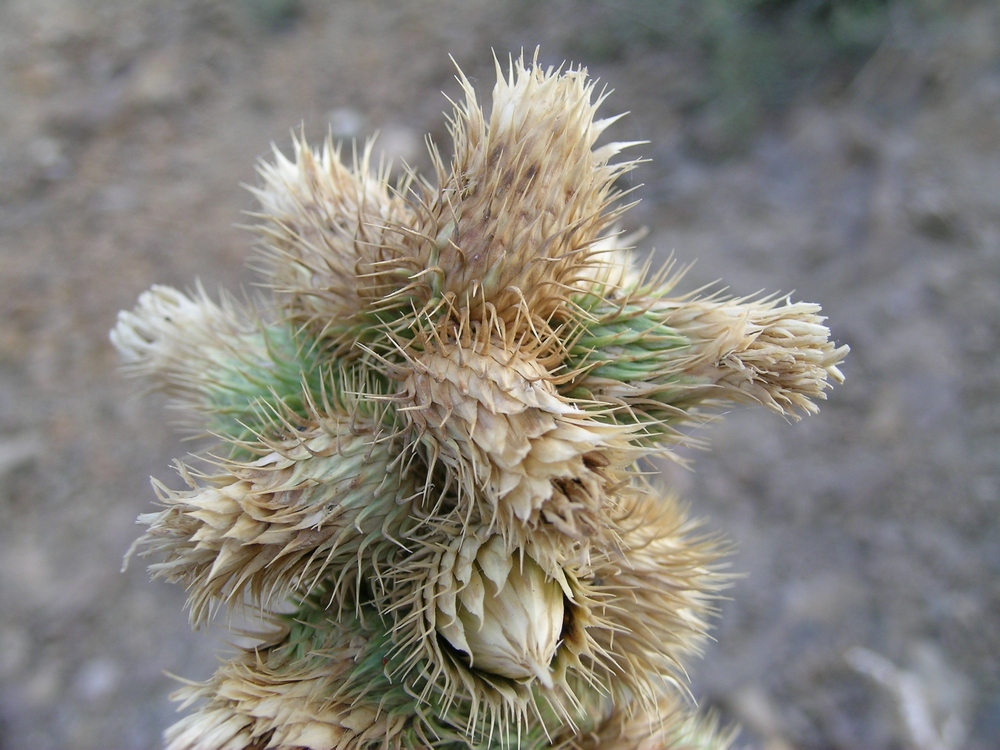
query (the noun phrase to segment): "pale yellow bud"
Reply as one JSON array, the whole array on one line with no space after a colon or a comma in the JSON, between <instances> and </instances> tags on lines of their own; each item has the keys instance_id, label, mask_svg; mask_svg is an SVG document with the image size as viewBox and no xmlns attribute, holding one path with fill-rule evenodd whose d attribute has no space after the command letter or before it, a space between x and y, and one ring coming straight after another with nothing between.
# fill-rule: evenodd
<instances>
[{"instance_id":1,"label":"pale yellow bud","mask_svg":"<svg viewBox=\"0 0 1000 750\"><path fill-rule=\"evenodd\" d=\"M502 538L496 534L484 543L470 537L462 541L457 552L450 551L443 556L437 607L438 631L453 647L467 655L473 669L521 681L536 679L547 688L554 687L550 667L559 645L564 615L564 585L548 576L532 558L524 556L515 561L508 553Z\"/></svg>"}]
</instances>

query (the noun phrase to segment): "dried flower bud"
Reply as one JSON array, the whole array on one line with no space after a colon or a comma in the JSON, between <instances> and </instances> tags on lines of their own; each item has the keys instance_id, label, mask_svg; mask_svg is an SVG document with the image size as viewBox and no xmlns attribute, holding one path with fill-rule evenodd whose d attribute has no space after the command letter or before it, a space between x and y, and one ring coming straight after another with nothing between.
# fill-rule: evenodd
<instances>
[{"instance_id":1,"label":"dried flower bud","mask_svg":"<svg viewBox=\"0 0 1000 750\"><path fill-rule=\"evenodd\" d=\"M594 150L597 137L618 118L594 119L604 95L594 96L595 83L581 68L554 75L535 66L512 65L507 79L497 65L498 81L493 92L493 110L487 123L469 81L461 77L466 101L457 111L452 132L457 149L451 170L427 211L438 242L434 245L435 265L441 266L441 294L453 293L462 305L478 295L505 317L522 298L543 320L560 297L557 285L572 285L580 268L589 264L592 246L614 223L617 213L608 209L615 196L612 186L615 179L632 168L633 162L607 163L630 143L610 143Z\"/></svg>"},{"instance_id":2,"label":"dried flower bud","mask_svg":"<svg viewBox=\"0 0 1000 750\"><path fill-rule=\"evenodd\" d=\"M110 338L118 353L125 372L150 378L154 384L176 398L188 398L200 403L204 400L205 390L211 378L210 365L229 359L238 359L237 352L247 349L255 329L247 313L239 309L227 298L221 305L212 302L201 288L194 298L168 286L157 285L140 295L135 310L119 312L117 326L111 331Z\"/></svg>"},{"instance_id":3,"label":"dried flower bud","mask_svg":"<svg viewBox=\"0 0 1000 750\"><path fill-rule=\"evenodd\" d=\"M443 556L436 615L439 633L456 649L466 654L473 669L521 681L536 679L547 688L553 688L550 666L560 641L564 610L564 590L560 583L550 578L531 557L522 556L517 560L511 558L501 537L496 534L483 543L473 537L466 537L456 552L451 551Z\"/></svg>"},{"instance_id":4,"label":"dried flower bud","mask_svg":"<svg viewBox=\"0 0 1000 750\"><path fill-rule=\"evenodd\" d=\"M287 411L306 418L310 399L322 391L315 347L295 336L286 324L267 325L254 314L224 294L220 304L211 301L199 286L194 296L160 284L141 295L134 310L121 312L110 336L127 374L145 377L187 411L188 418L202 418L194 424L195 429L241 442L255 436L249 425L261 424L262 419Z\"/></svg>"},{"instance_id":5,"label":"dried flower bud","mask_svg":"<svg viewBox=\"0 0 1000 750\"><path fill-rule=\"evenodd\" d=\"M349 168L340 161L340 149L328 140L322 150L314 150L297 138L294 142L294 163L276 149L274 164L263 163L257 168L265 183L253 192L260 202L262 222L255 227L264 246L263 271L288 317L295 325L307 327L318 337L338 337L373 323L364 316L393 291L394 275L380 264L393 257L391 240L399 238L394 227L411 223L410 212L400 195L405 192L405 186L395 193L388 184L388 165L372 168L370 142Z\"/></svg>"},{"instance_id":6,"label":"dried flower bud","mask_svg":"<svg viewBox=\"0 0 1000 750\"><path fill-rule=\"evenodd\" d=\"M203 623L219 603L279 603L291 592L303 592L328 576L337 583L341 595L350 594L359 571L375 563L372 558L359 556L365 547L374 558L379 545L393 546L392 538L406 522L408 510L400 501L414 492L412 484L388 468L397 458L387 443L373 444L371 425L367 431L345 419L288 440L263 457L250 462L229 464L227 472L199 481L183 466L182 473L194 489L177 492L157 484L164 510L139 517L149 529L133 546L145 555L156 554L164 559L149 566L153 576L182 584L190 591L191 622Z\"/></svg>"},{"instance_id":7,"label":"dried flower bud","mask_svg":"<svg viewBox=\"0 0 1000 750\"><path fill-rule=\"evenodd\" d=\"M624 289L617 300L594 301L582 323L571 354L577 375L564 389L567 395L582 399L591 399L620 409L619 420L643 423L655 440L684 440L677 428L703 419L708 409L732 402L761 404L789 418L818 411L815 401L824 399L827 387L844 379L838 368L849 348L832 344L818 305L775 300L666 298L662 297L675 281L669 281L653 295L646 289Z\"/></svg>"},{"instance_id":8,"label":"dried flower bud","mask_svg":"<svg viewBox=\"0 0 1000 750\"><path fill-rule=\"evenodd\" d=\"M606 511L610 502L607 489L621 480L613 473L633 464L645 451L634 445L636 428L606 422L560 395L551 376L538 360L493 341L467 346L442 344L409 359L411 370L403 385L403 410L433 462L442 461L454 476L460 505L476 507L483 518L498 523L503 534L522 538L541 524L548 524L575 541L596 540L613 533Z\"/></svg>"},{"instance_id":9,"label":"dried flower bud","mask_svg":"<svg viewBox=\"0 0 1000 750\"><path fill-rule=\"evenodd\" d=\"M316 595L301 602L298 617L276 617L272 623L278 628L269 640L226 661L206 683L188 683L173 696L185 705L204 700L198 711L176 723L166 732L167 750L218 750L222 748L362 748L389 745L411 726L416 701L398 686L390 685L383 670L390 646L384 634L366 629L361 619L350 613L334 621L322 603L323 597Z\"/></svg>"}]
</instances>

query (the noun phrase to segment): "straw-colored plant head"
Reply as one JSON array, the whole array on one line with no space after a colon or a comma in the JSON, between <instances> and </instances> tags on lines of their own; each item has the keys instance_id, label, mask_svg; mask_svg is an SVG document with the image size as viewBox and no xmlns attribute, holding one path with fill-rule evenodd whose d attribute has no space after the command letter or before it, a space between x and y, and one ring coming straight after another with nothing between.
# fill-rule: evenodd
<instances>
[{"instance_id":1,"label":"straw-colored plant head","mask_svg":"<svg viewBox=\"0 0 1000 750\"><path fill-rule=\"evenodd\" d=\"M488 118L466 77L450 120L455 155L447 162L433 146L434 180L411 174L390 186L387 166L373 167L371 143L345 165L338 146L294 143L294 155L260 165L257 264L272 295L248 304L154 286L111 334L126 368L168 393L215 442L196 466L178 464L186 489L155 483L162 510L140 516L147 529L134 549L152 559L151 574L185 586L193 624L204 623L220 608L245 608L273 625L260 644L225 663L211 680L181 689L182 700L201 705L166 735L170 749L439 747L722 748L729 743L687 698L685 664L703 643L717 592L726 583L718 562L725 543L698 530L678 500L648 484L645 462L684 441L690 429L727 402L756 402L789 417L815 410L847 349L832 345L817 306L773 299L670 296L678 275L635 267L617 224L626 206L614 185L637 162L612 160L630 144L597 141L615 118L596 119L605 96L582 68L548 69L521 58L500 69Z\"/></svg>"}]
</instances>

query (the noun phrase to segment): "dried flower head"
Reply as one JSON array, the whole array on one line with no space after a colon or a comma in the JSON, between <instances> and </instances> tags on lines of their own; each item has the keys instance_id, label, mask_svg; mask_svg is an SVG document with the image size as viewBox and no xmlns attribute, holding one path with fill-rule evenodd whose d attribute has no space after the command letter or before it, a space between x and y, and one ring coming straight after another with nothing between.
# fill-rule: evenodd
<instances>
[{"instance_id":1,"label":"dried flower head","mask_svg":"<svg viewBox=\"0 0 1000 750\"><path fill-rule=\"evenodd\" d=\"M466 77L458 75L465 96L449 120L455 155L448 164L432 146L435 181L409 174L391 187L386 166L373 167L370 143L346 165L332 142L317 150L296 139L293 154L260 166L259 265L272 297L251 305L158 287L142 295L134 312L122 312L111 336L126 369L168 393L216 443L199 469L179 463L183 491L155 483L163 510L139 517L147 528L134 550L153 559L151 573L187 588L192 622L203 623L220 607L251 609L274 626L258 645L226 662L209 682L184 686L178 697L201 706L166 734L170 749L500 747L723 748L730 740L687 699L685 661L700 650L723 576L718 562L725 543L699 531L678 501L650 486L640 462L685 441L688 429L728 402L756 402L785 415L814 412L847 349L833 346L817 306L772 299L670 296L678 275L634 267L618 223L625 208L614 182L636 162L611 160L632 143L596 143L615 118L595 119L604 98L583 68L544 69L521 58L500 70L488 119Z\"/></svg>"}]
</instances>

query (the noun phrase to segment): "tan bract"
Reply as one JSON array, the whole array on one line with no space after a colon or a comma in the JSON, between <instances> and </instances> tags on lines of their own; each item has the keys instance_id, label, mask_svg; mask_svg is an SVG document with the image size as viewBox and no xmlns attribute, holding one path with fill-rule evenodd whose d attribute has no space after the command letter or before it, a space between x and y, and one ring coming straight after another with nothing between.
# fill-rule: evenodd
<instances>
[{"instance_id":1,"label":"tan bract","mask_svg":"<svg viewBox=\"0 0 1000 750\"><path fill-rule=\"evenodd\" d=\"M598 136L618 118L594 119L604 96L594 96L595 84L582 69L568 70L561 75L519 62L511 65L508 78L497 64L498 81L494 89L492 112L487 122L469 80L460 75L466 102L458 105L450 127L456 154L447 173L438 158L439 186L425 202L426 212L419 213L420 232L436 241L424 244L418 256L421 267L436 271L435 283L441 295L454 295L462 306L478 298L494 307L505 321L519 308L545 321L571 290L579 291L587 267L600 262L598 245L622 209L609 210L616 196L612 182L633 167L633 161L611 165L608 161L632 143L610 143L594 149Z\"/></svg>"},{"instance_id":2,"label":"tan bract","mask_svg":"<svg viewBox=\"0 0 1000 750\"><path fill-rule=\"evenodd\" d=\"M356 627L344 630L331 627L330 631L340 637L326 639L321 652L305 652L298 659L293 651L272 646L255 650L224 664L209 682L201 685L192 683L177 691L174 697L187 705L196 701L206 701L200 710L171 727L166 734L166 750L232 750L262 747L323 749L384 746L396 738L406 722L406 717L389 717L380 709L378 696L365 697L357 692L343 695L342 690L369 644L363 629ZM287 633L279 633L274 640L287 639Z\"/></svg>"},{"instance_id":3,"label":"tan bract","mask_svg":"<svg viewBox=\"0 0 1000 750\"><path fill-rule=\"evenodd\" d=\"M397 238L398 228L408 226L413 220L405 201L389 187L387 163L374 170L371 163L372 144L368 144L360 156L356 152L350 169L340 161L340 148L328 140L321 151L314 151L300 140L294 141L294 162L274 148L274 164L263 163L258 167L264 186L250 189L260 202L259 224L255 225L266 249L261 268L289 320L322 336L330 327L363 320L364 313L394 291L397 279L381 271L385 262L395 257L391 243Z\"/></svg>"},{"instance_id":4,"label":"tan bract","mask_svg":"<svg viewBox=\"0 0 1000 750\"><path fill-rule=\"evenodd\" d=\"M333 594L350 602L357 594L357 579L370 575L382 549L392 545L392 536L407 525L406 501L416 492L414 484L390 468L399 459L390 442L377 442L373 425L340 420L275 446L273 451L249 463L226 463L224 473L196 478L182 465L182 473L195 489L176 492L156 483L163 511L141 515L139 521L150 528L133 546L162 559L150 565L152 576L184 585L189 591L192 624L204 623L221 600L235 607L248 603L263 607L281 604L290 591L307 592L320 581L332 578L336 583Z\"/></svg>"},{"instance_id":5,"label":"tan bract","mask_svg":"<svg viewBox=\"0 0 1000 750\"><path fill-rule=\"evenodd\" d=\"M616 425L560 396L552 376L537 359L512 350L501 341L491 340L466 346L441 343L407 359L409 371L402 385L401 409L427 455L430 468L442 462L455 486L447 489L455 494L458 514L474 512L492 528L522 544L541 527L550 527L574 542L610 541L614 531L608 510L614 504L613 489L624 480L622 472L646 452L633 443L637 427Z\"/></svg>"}]
</instances>

